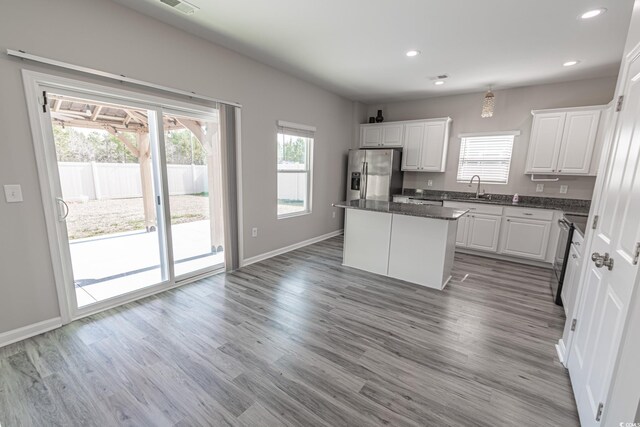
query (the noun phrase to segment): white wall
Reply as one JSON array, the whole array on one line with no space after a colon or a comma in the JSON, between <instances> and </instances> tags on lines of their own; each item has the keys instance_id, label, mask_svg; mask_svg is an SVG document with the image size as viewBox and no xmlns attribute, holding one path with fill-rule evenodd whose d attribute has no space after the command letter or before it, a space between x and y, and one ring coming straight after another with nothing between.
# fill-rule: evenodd
<instances>
[{"instance_id":1,"label":"white wall","mask_svg":"<svg viewBox=\"0 0 640 427\"><path fill-rule=\"evenodd\" d=\"M344 198L346 151L352 143L353 123L353 104L348 100L221 47L183 32L107 0L21 0L12 3L0 12L0 50L22 49L35 54L242 103L242 150L244 225L244 257L251 257L340 229L342 214L332 219L330 203ZM0 54L0 127L2 134L0 145L0 184L22 184L25 201L20 204L7 204L2 197L0 206L0 333L59 316L34 155L20 70L24 68L48 72L59 72ZM283 220L276 220L276 123L278 119L317 126L314 157L314 209L312 214ZM259 238L251 238L251 227L259 227Z\"/></svg>"},{"instance_id":2,"label":"white wall","mask_svg":"<svg viewBox=\"0 0 640 427\"><path fill-rule=\"evenodd\" d=\"M429 173L405 172L404 188L427 188L427 180L433 180L433 190L464 191L471 191L466 184L456 182L456 177L460 146L459 133L521 130L521 135L515 139L509 183L505 185L483 185L487 192L502 194L515 194L551 197L564 197L590 200L595 182L595 177L562 177L559 182L545 184L543 193L535 193L536 184L530 181L530 176L523 174L524 170L532 121L531 110L540 109L606 104L612 100L617 78L612 77L562 83L532 86L496 91L496 106L493 118L481 119L480 114L484 93L456 95L412 101L368 105L366 117L360 117L361 123L365 122L368 116L375 116L378 109L382 109L386 121L444 117L448 116L452 118L451 136L445 173ZM559 185L568 185L569 189L567 195L559 194Z\"/></svg>"}]
</instances>

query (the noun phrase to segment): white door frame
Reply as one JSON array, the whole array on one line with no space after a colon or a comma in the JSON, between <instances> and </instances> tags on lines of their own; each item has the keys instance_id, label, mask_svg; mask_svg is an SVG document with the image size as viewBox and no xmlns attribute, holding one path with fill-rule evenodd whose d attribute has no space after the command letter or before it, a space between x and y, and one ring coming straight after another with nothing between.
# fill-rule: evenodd
<instances>
[{"instance_id":1,"label":"white door frame","mask_svg":"<svg viewBox=\"0 0 640 427\"><path fill-rule=\"evenodd\" d=\"M168 280L136 291L112 298L78 309L73 285L73 274L70 270L71 262L67 241L66 228L58 221L59 207L56 198L58 194L62 194L57 169L57 158L54 147L49 108L43 112L43 91L52 90L62 93L70 93L107 102L124 103L154 111L161 117L164 109L197 117L214 117L211 107L201 106L148 94L140 93L34 71L23 69L22 75L35 154L47 233L57 295L59 303L62 324L66 324L74 320L190 282L206 275L214 274L225 269L215 265L210 271L197 271L195 276L176 282L171 251L171 226L166 227L166 234L163 238L166 244L169 273ZM156 175L156 191L163 196L164 203L160 215L169 220L169 196L166 172L166 160L164 150L160 149L156 154L160 163L160 173ZM156 120L155 129L149 130L157 132L158 146L164 147L164 132L162 120Z\"/></svg>"},{"instance_id":2,"label":"white door frame","mask_svg":"<svg viewBox=\"0 0 640 427\"><path fill-rule=\"evenodd\" d=\"M601 212L603 200L602 196L606 182L607 174L613 160L611 156L616 147L619 116L617 112L613 111L609 120L597 175L587 227L587 235L585 241L585 246L580 274L579 287L576 298L577 304L571 316L567 318L567 322L571 322L581 311L585 280L590 270L590 257L593 247L595 232L593 232L593 224L597 213ZM613 389L613 381L621 356L620 351L625 340L629 328L628 321L632 313L631 303L640 296L640 274L635 280L627 311L622 324L622 331L615 357L610 370L606 375L605 383L608 390L604 398L605 408L602 419L601 425L608 423L609 408L611 404L611 396ZM624 58L619 78L619 84L613 103L626 94L628 87L627 83L631 66L634 60L638 61L640 56L640 44L638 44ZM573 349L575 332L571 332L566 346L565 361L565 366L569 366L569 362L573 354Z\"/></svg>"}]
</instances>

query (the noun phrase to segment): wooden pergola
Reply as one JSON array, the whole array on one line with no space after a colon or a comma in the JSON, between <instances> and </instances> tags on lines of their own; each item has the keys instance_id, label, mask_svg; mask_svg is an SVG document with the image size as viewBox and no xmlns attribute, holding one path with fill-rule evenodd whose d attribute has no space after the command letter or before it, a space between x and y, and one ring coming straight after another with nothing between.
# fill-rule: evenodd
<instances>
[{"instance_id":1,"label":"wooden pergola","mask_svg":"<svg viewBox=\"0 0 640 427\"><path fill-rule=\"evenodd\" d=\"M52 120L64 126L104 130L115 136L139 162L146 231L153 231L157 226L153 183L148 111L113 104L109 104L58 95L50 94ZM188 129L205 149L208 174L209 206L212 253L223 251L224 231L222 221L222 189L221 160L218 122L202 122L191 118L164 114L162 118L165 133L166 131ZM124 134L134 135L134 144Z\"/></svg>"}]
</instances>

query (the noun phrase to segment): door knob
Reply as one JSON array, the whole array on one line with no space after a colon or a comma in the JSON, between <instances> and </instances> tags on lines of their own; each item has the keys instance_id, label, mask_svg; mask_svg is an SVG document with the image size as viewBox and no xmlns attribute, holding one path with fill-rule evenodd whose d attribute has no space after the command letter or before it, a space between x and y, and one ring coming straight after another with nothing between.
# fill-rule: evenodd
<instances>
[{"instance_id":1,"label":"door knob","mask_svg":"<svg viewBox=\"0 0 640 427\"><path fill-rule=\"evenodd\" d=\"M610 272L613 268L614 264L614 260L610 257L609 253L605 253L604 255L600 255L598 252L594 252L591 257L592 261L594 261L595 265L597 268L601 268L604 266L606 266Z\"/></svg>"}]
</instances>

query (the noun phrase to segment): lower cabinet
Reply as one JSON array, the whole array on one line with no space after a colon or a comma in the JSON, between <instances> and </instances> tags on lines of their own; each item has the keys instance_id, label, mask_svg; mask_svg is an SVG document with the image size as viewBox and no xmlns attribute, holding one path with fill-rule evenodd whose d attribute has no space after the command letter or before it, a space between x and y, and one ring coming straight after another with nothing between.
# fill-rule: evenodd
<instances>
[{"instance_id":1,"label":"lower cabinet","mask_svg":"<svg viewBox=\"0 0 640 427\"><path fill-rule=\"evenodd\" d=\"M500 229L502 218L498 216L482 214L472 214L468 216L469 223L466 247L470 249L493 252L496 252L498 248Z\"/></svg>"},{"instance_id":2,"label":"lower cabinet","mask_svg":"<svg viewBox=\"0 0 640 427\"><path fill-rule=\"evenodd\" d=\"M567 314L572 313L576 302L577 293L580 270L580 265L581 259L580 255L572 243L570 250L569 258L567 262L561 295L562 300L566 315Z\"/></svg>"},{"instance_id":3,"label":"lower cabinet","mask_svg":"<svg viewBox=\"0 0 640 427\"><path fill-rule=\"evenodd\" d=\"M468 234L470 218L468 214L462 217L458 220L458 224L456 238L456 246L461 247L466 247L467 245Z\"/></svg>"},{"instance_id":4,"label":"lower cabinet","mask_svg":"<svg viewBox=\"0 0 640 427\"><path fill-rule=\"evenodd\" d=\"M507 217L503 223L501 251L503 254L539 260L544 260L546 256L551 228L551 221Z\"/></svg>"}]
</instances>

